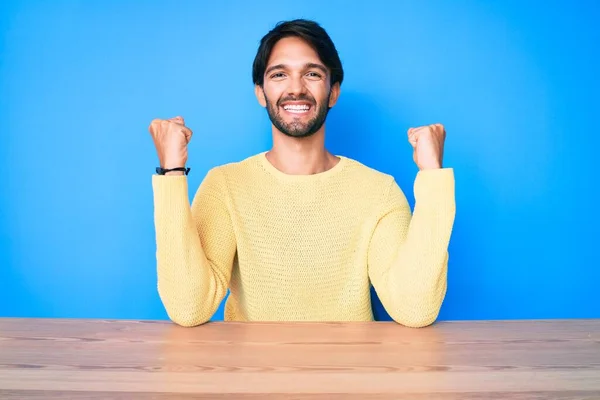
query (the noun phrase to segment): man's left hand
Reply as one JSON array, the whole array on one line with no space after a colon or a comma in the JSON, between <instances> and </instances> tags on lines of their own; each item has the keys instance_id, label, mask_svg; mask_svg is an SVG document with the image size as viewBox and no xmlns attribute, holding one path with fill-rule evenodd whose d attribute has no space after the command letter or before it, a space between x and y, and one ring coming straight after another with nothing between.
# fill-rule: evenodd
<instances>
[{"instance_id":1,"label":"man's left hand","mask_svg":"<svg viewBox=\"0 0 600 400\"><path fill-rule=\"evenodd\" d=\"M420 170L433 169L438 169L442 167L444 144L446 133L442 124L433 124L431 125L408 129L408 140L413 148L413 158Z\"/></svg>"}]
</instances>

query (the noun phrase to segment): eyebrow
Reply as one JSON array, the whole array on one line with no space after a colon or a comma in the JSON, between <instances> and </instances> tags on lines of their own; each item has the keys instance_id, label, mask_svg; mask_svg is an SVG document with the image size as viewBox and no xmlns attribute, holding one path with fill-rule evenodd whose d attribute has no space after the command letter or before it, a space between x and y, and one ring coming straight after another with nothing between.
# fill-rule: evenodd
<instances>
[{"instance_id":1,"label":"eyebrow","mask_svg":"<svg viewBox=\"0 0 600 400\"><path fill-rule=\"evenodd\" d=\"M327 74L327 69L324 65L316 63L306 63L303 67L304 69L308 69L315 68L320 70L325 74ZM287 69L287 66L284 64L278 64L270 67L265 71L265 75L275 70L282 69Z\"/></svg>"}]
</instances>

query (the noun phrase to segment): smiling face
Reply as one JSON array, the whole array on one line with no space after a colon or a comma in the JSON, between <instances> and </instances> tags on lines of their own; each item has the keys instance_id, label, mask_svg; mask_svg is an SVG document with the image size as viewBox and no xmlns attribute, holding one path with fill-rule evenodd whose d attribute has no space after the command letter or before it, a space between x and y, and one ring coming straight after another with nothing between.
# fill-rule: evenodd
<instances>
[{"instance_id":1,"label":"smiling face","mask_svg":"<svg viewBox=\"0 0 600 400\"><path fill-rule=\"evenodd\" d=\"M256 95L260 104L266 108L270 119L276 129L287 136L299 138L309 136L317 132L323 127L329 108L336 104L339 93L339 84L330 85L330 73L317 54L307 43L296 37L287 37L278 41L272 51L266 67L263 86L256 86Z\"/></svg>"}]
</instances>

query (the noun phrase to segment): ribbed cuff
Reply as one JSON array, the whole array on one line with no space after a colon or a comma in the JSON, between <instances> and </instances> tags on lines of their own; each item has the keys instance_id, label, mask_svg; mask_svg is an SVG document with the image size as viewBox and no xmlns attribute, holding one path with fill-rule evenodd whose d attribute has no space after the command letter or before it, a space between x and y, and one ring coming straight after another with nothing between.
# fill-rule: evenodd
<instances>
[{"instance_id":1,"label":"ribbed cuff","mask_svg":"<svg viewBox=\"0 0 600 400\"><path fill-rule=\"evenodd\" d=\"M160 210L165 209L176 209L189 207L189 198L187 177L184 175L174 175L170 176L166 175L152 175L152 184L154 197L155 207Z\"/></svg>"},{"instance_id":2,"label":"ribbed cuff","mask_svg":"<svg viewBox=\"0 0 600 400\"><path fill-rule=\"evenodd\" d=\"M420 206L454 206L455 200L455 187L454 170L451 168L444 168L440 169L432 169L419 171L415 180L414 188L415 202Z\"/></svg>"}]
</instances>

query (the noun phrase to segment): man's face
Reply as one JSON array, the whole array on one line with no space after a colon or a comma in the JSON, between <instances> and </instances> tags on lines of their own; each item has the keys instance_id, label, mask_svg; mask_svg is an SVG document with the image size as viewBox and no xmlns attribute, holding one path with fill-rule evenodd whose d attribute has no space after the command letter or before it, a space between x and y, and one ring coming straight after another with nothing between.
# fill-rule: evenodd
<instances>
[{"instance_id":1,"label":"man's face","mask_svg":"<svg viewBox=\"0 0 600 400\"><path fill-rule=\"evenodd\" d=\"M278 41L273 49L265 71L263 88L257 87L256 94L259 101L267 110L270 120L279 131L286 135L297 138L310 136L319 130L324 124L328 111L335 103L339 94L339 83L331 89L329 72L320 60L316 52L301 39L294 37L288 37Z\"/></svg>"}]
</instances>

